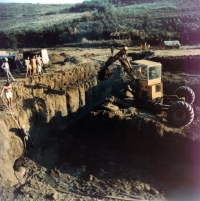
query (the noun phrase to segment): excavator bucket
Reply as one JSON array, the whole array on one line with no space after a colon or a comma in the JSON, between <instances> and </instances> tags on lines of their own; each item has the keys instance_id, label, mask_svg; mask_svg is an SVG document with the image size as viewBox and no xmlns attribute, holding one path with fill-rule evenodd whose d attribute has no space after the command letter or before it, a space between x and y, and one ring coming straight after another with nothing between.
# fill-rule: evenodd
<instances>
[{"instance_id":1,"label":"excavator bucket","mask_svg":"<svg viewBox=\"0 0 200 201\"><path fill-rule=\"evenodd\" d=\"M98 80L107 80L111 78L114 73L114 71L109 68L104 69L106 68L102 69L98 72Z\"/></svg>"}]
</instances>

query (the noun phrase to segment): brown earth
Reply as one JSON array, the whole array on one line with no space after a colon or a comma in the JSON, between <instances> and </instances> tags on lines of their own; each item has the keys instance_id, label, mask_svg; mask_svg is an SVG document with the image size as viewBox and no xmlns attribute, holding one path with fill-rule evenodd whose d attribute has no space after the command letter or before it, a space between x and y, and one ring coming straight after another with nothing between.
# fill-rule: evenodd
<instances>
[{"instance_id":1,"label":"brown earth","mask_svg":"<svg viewBox=\"0 0 200 201\"><path fill-rule=\"evenodd\" d=\"M33 151L22 149L22 143L15 124L6 109L1 102L1 142L5 142L1 147L1 180L4 184L1 189L1 200L158 200L186 200L197 201L200 197L199 190L200 185L199 158L200 148L199 122L200 118L199 97L200 72L197 70L199 65L197 61L200 57L199 49L161 50L155 50L152 60L161 60L169 64L171 61L165 61L168 57L173 58L173 63L179 58L190 57L195 66L192 71L184 71L185 64L179 70L171 69L171 66L164 65L163 81L166 88L166 93L172 93L176 87L184 84L194 89L197 97L194 107L195 119L189 126L178 129L168 124L164 113L157 116L152 112L134 108L131 104L123 105L118 112L103 111L99 105L108 94L107 90L111 89L114 94L131 82L128 77L124 79L117 77L110 82L99 82L94 78L100 66L106 61L110 54L110 49L105 49L58 48L48 50L53 66L46 70L46 74L40 77L36 76L32 79L24 79L24 74L15 75L18 81L13 84L15 112L13 114L20 124L24 123L29 130L35 146ZM141 53L134 48L130 48L129 54ZM6 141L8 147L4 149ZM1 79L1 83L6 79ZM24 154L19 158L22 152Z\"/></svg>"}]
</instances>

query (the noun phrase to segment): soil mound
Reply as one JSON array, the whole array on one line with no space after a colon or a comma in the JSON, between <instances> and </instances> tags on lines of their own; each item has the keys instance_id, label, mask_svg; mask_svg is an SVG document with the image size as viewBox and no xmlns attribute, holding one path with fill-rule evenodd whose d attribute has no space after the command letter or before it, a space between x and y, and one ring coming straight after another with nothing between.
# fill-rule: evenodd
<instances>
[{"instance_id":1,"label":"soil mound","mask_svg":"<svg viewBox=\"0 0 200 201\"><path fill-rule=\"evenodd\" d=\"M76 64L82 63L83 62L83 58L79 56L75 56L67 58L63 61L66 62L70 62Z\"/></svg>"},{"instance_id":2,"label":"soil mound","mask_svg":"<svg viewBox=\"0 0 200 201\"><path fill-rule=\"evenodd\" d=\"M64 57L58 54L49 54L50 61L53 63L57 63L62 62L64 61Z\"/></svg>"},{"instance_id":3,"label":"soil mound","mask_svg":"<svg viewBox=\"0 0 200 201\"><path fill-rule=\"evenodd\" d=\"M62 53L59 55L65 58L65 59L70 57L70 55L66 53Z\"/></svg>"}]
</instances>

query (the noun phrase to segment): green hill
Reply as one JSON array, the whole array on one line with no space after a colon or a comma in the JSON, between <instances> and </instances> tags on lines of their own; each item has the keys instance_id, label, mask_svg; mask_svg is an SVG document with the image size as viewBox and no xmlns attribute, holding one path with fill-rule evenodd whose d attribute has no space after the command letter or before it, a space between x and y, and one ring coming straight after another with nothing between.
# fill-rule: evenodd
<instances>
[{"instance_id":1,"label":"green hill","mask_svg":"<svg viewBox=\"0 0 200 201\"><path fill-rule=\"evenodd\" d=\"M191 45L194 44L199 44L200 40L199 34L200 32L200 7L199 0L188 1L184 0L179 0L175 1L171 0L110 0L92 0L77 4L36 4L0 3L0 48L31 47L45 47L77 42L94 40L98 41L114 39L127 39L134 44L139 44L142 40L154 44L159 44L161 39L166 40L178 39L183 44Z\"/></svg>"}]
</instances>

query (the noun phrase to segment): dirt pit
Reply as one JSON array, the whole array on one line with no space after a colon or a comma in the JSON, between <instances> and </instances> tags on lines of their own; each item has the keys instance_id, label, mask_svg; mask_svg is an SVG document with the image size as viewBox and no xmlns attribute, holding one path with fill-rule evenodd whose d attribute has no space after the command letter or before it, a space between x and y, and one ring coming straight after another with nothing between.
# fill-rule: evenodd
<instances>
[{"instance_id":1,"label":"dirt pit","mask_svg":"<svg viewBox=\"0 0 200 201\"><path fill-rule=\"evenodd\" d=\"M143 114L143 118L128 115L127 109L117 112L110 112L101 110L97 107L95 110L69 127L64 131L50 136L41 143L39 147L35 147L34 151L25 151L23 156L16 163L14 168L25 167L26 172L16 189L14 197L18 200L24 200L24 196L29 200L119 200L153 200L157 201L166 200L190 200L195 201L199 200L200 174L199 168L200 164L199 159L200 143L193 139L195 137L190 135L191 127L179 129L163 126L158 119L154 120L150 117L151 113L147 113L144 119L145 112L137 109L137 113ZM199 126L195 126L196 120L193 125L197 130Z\"/></svg>"},{"instance_id":2,"label":"dirt pit","mask_svg":"<svg viewBox=\"0 0 200 201\"><path fill-rule=\"evenodd\" d=\"M194 107L195 115L195 119L189 126L178 129L171 126L166 122L165 113L161 116L156 116L152 113L139 109L136 110L137 115L130 115L130 106L120 108L119 112L111 112L102 110L100 106L95 108L86 116L73 124L63 131L55 133L51 133L38 144L32 147L34 150L25 150L23 156L17 160L14 166L16 176L20 183L9 189L1 188L0 200L65 200L69 201L98 200L125 200L182 201L200 201L200 195L199 191L200 187L200 145L199 122L200 121L199 94L197 93L197 97ZM199 86L198 71L194 74L190 72L178 71L168 71L166 68L163 79L166 93L172 93L176 87L185 84L189 86L198 92ZM113 86L113 94L131 82L127 77L124 77ZM64 60L59 53L59 57L55 56L55 68Z\"/></svg>"}]
</instances>

